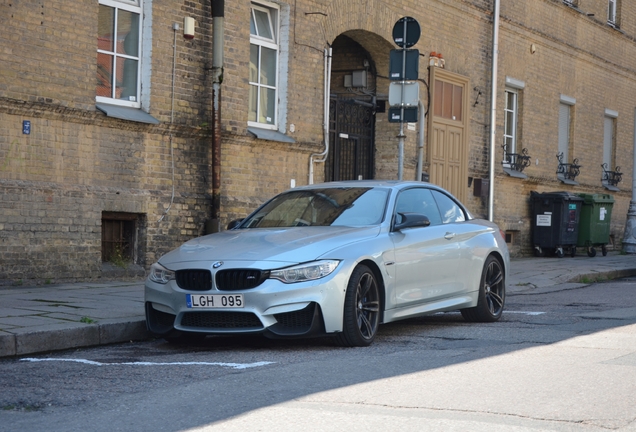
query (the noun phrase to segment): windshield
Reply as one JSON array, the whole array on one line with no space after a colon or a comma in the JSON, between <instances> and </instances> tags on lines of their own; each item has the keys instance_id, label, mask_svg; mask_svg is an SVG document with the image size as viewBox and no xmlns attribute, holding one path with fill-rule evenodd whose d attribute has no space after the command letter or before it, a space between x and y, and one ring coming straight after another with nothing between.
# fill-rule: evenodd
<instances>
[{"instance_id":1,"label":"windshield","mask_svg":"<svg viewBox=\"0 0 636 432\"><path fill-rule=\"evenodd\" d=\"M379 224L382 220L387 202L388 190L374 188L356 187L354 188L328 188L292 191L284 193L274 198L241 224L241 228L286 227L301 226L363 226Z\"/></svg>"}]
</instances>

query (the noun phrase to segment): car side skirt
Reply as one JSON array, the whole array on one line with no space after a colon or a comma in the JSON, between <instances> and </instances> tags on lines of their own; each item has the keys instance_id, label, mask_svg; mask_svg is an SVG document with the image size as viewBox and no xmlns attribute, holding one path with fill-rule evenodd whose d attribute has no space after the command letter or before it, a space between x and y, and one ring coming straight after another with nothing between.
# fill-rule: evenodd
<instances>
[{"instance_id":1,"label":"car side skirt","mask_svg":"<svg viewBox=\"0 0 636 432\"><path fill-rule=\"evenodd\" d=\"M383 323L387 323L404 319L431 314L433 313L457 310L476 306L478 299L478 291L463 295L426 303L422 303L394 309L385 310Z\"/></svg>"}]
</instances>

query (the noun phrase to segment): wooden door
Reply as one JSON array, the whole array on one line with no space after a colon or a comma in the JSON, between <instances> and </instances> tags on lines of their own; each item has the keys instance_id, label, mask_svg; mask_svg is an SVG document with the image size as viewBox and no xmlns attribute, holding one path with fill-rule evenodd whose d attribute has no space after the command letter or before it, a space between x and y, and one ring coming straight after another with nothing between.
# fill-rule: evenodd
<instances>
[{"instance_id":1,"label":"wooden door","mask_svg":"<svg viewBox=\"0 0 636 432\"><path fill-rule=\"evenodd\" d=\"M445 188L462 201L466 199L468 187L467 183L468 171L468 106L467 102L468 78L452 73L436 67L431 67L430 81L431 103L429 114L429 143L427 155L429 166L430 182Z\"/></svg>"}]
</instances>

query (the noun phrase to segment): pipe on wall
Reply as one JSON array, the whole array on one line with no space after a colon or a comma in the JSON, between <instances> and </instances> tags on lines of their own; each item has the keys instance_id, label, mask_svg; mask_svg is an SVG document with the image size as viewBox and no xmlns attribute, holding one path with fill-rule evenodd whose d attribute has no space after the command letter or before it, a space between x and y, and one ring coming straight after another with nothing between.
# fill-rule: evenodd
<instances>
[{"instance_id":1,"label":"pipe on wall","mask_svg":"<svg viewBox=\"0 0 636 432\"><path fill-rule=\"evenodd\" d=\"M323 118L324 116L323 130L325 147L323 151L324 152L312 154L309 160L309 175L308 184L314 184L314 163L325 163L329 150L329 116L330 94L331 73L332 53L332 47L324 50L324 107Z\"/></svg>"},{"instance_id":2,"label":"pipe on wall","mask_svg":"<svg viewBox=\"0 0 636 432\"><path fill-rule=\"evenodd\" d=\"M489 160L489 187L488 210L488 220L494 221L494 175L495 165L496 127L497 79L498 57L499 14L500 16L500 0L495 0L494 7L493 33L492 54L491 100L490 137Z\"/></svg>"},{"instance_id":3,"label":"pipe on wall","mask_svg":"<svg viewBox=\"0 0 636 432\"><path fill-rule=\"evenodd\" d=\"M220 219L219 215L220 207L221 172L221 85L223 78L223 73L224 61L223 57L224 49L224 6L225 0L211 0L213 24L212 92L212 187L211 218L206 224L205 229L206 233L212 233L220 231Z\"/></svg>"}]
</instances>

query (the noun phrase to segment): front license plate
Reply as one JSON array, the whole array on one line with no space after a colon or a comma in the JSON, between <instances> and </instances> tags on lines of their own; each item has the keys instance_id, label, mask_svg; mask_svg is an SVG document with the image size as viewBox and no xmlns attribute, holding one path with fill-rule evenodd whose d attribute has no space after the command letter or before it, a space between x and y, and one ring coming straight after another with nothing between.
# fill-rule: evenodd
<instances>
[{"instance_id":1,"label":"front license plate","mask_svg":"<svg viewBox=\"0 0 636 432\"><path fill-rule=\"evenodd\" d=\"M188 308L243 308L244 306L242 294L225 295L210 295L186 294L186 302Z\"/></svg>"}]
</instances>

